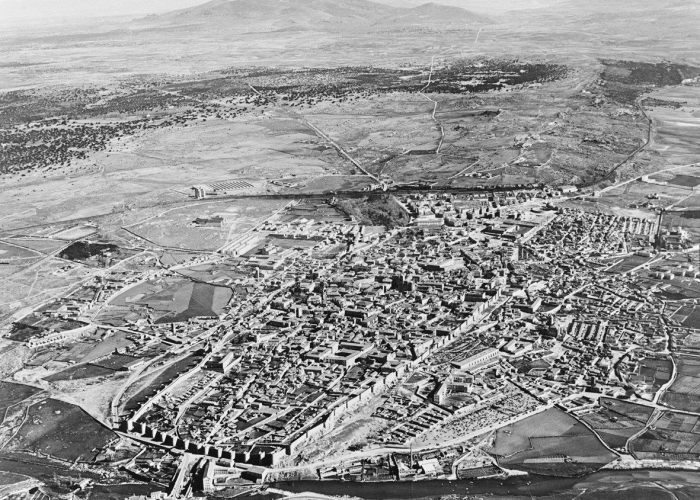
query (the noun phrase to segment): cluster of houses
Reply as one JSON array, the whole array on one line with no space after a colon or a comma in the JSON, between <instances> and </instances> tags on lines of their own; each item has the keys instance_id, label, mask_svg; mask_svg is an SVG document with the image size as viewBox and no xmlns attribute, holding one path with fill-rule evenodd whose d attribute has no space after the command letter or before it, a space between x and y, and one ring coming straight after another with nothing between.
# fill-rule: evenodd
<instances>
[{"instance_id":1,"label":"cluster of houses","mask_svg":"<svg viewBox=\"0 0 700 500\"><path fill-rule=\"evenodd\" d=\"M414 216L411 226L387 231L338 222L275 223L265 228L268 243L248 255L228 257L247 275L245 295L238 295L219 321L208 320L212 334L197 366L176 378L147 403L125 417L124 430L174 448L229 461L264 476L265 472L296 457L305 445L330 433L343 418L372 404L371 419L384 422L366 436L366 444L408 444L440 438L441 432L468 433L505 423L522 413L587 394L629 397L635 383L639 391L649 390L640 376L632 351L655 350L676 325L662 318L661 284L667 273L693 280L697 275L693 265L675 262L659 267L653 249L658 231L654 221L554 207L547 192L504 193L479 196L410 194L397 200ZM204 330L201 321L194 320L175 327L143 323L130 325L145 334L144 346L156 339L181 351ZM138 280L133 275L118 281L99 281L100 299ZM315 251L332 245L345 247L333 259L319 257ZM424 462L423 470L442 471L438 462ZM640 259L627 267L610 264L631 258Z\"/></svg>"}]
</instances>

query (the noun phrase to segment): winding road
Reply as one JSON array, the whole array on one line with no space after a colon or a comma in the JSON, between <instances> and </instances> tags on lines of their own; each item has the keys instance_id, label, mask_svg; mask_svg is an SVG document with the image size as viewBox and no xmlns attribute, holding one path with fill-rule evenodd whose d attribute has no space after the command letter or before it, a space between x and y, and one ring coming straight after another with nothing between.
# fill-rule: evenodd
<instances>
[{"instance_id":1,"label":"winding road","mask_svg":"<svg viewBox=\"0 0 700 500\"><path fill-rule=\"evenodd\" d=\"M428 96L423 92L432 84L432 77L434 70L434 60L436 56L434 54L431 59L431 64L428 81L427 83L418 93L425 98L434 104L433 110L431 115L431 119L435 122L438 128L440 129L441 135L438 145L435 151L436 155L440 154L440 151L444 141L445 135L444 128L442 124L436 119L436 114L437 108L439 103Z\"/></svg>"},{"instance_id":2,"label":"winding road","mask_svg":"<svg viewBox=\"0 0 700 500\"><path fill-rule=\"evenodd\" d=\"M643 96L635 99L635 104L647 121L648 122L647 135L646 141L639 147L631 153L623 160L614 166L613 169L600 179L597 180L590 185L600 184L613 178L620 167L621 167L650 145L652 141L653 122L646 112L641 103L647 96ZM603 189L601 192L603 192L623 184L618 184ZM630 182L635 179L629 180L624 183Z\"/></svg>"}]
</instances>

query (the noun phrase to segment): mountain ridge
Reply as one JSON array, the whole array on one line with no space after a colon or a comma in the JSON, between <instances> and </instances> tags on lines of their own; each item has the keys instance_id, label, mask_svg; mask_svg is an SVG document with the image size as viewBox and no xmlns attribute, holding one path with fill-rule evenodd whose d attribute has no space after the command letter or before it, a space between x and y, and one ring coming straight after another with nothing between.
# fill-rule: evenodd
<instances>
[{"instance_id":1,"label":"mountain ridge","mask_svg":"<svg viewBox=\"0 0 700 500\"><path fill-rule=\"evenodd\" d=\"M368 28L374 25L385 23L392 25L426 25L482 24L492 22L488 17L457 7L442 5L430 2L413 7L397 7L367 0L212 0L201 5L136 19L137 24L169 25L180 24L223 25L244 30L258 31L262 29L277 30L293 28L318 29L337 29L339 25L351 28Z\"/></svg>"}]
</instances>

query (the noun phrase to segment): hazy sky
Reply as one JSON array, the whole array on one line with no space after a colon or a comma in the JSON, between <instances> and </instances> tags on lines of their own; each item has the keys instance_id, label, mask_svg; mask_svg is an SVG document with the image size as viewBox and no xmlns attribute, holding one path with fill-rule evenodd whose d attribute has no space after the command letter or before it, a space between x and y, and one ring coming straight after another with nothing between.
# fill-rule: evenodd
<instances>
[{"instance_id":1,"label":"hazy sky","mask_svg":"<svg viewBox=\"0 0 700 500\"><path fill-rule=\"evenodd\" d=\"M56 20L70 18L76 19L89 17L123 15L129 16L143 15L151 13L160 13L205 3L209 0L0 0L0 22L16 20L26 21L51 18ZM557 0L432 0L438 3L448 5L459 6L472 10L484 12L496 12L519 8L533 7L552 2ZM374 0L386 4L409 7L425 3L431 0Z\"/></svg>"},{"instance_id":2,"label":"hazy sky","mask_svg":"<svg viewBox=\"0 0 700 500\"><path fill-rule=\"evenodd\" d=\"M208 0L0 0L0 18L24 20L54 18L80 18L102 16L127 15L142 15L152 13L159 13L204 3Z\"/></svg>"}]
</instances>

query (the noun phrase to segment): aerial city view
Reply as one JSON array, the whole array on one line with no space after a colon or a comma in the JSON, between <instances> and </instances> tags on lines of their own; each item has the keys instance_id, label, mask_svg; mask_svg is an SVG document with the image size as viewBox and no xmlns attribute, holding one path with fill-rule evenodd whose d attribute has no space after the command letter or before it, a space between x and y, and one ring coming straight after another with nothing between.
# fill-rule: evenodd
<instances>
[{"instance_id":1,"label":"aerial city view","mask_svg":"<svg viewBox=\"0 0 700 500\"><path fill-rule=\"evenodd\" d=\"M0 0L0 500L290 499L511 500L700 499L700 5L697 0L438 0L435 4L416 0Z\"/></svg>"}]
</instances>

